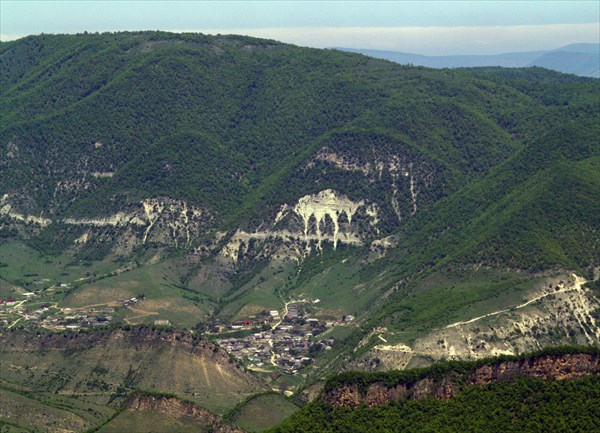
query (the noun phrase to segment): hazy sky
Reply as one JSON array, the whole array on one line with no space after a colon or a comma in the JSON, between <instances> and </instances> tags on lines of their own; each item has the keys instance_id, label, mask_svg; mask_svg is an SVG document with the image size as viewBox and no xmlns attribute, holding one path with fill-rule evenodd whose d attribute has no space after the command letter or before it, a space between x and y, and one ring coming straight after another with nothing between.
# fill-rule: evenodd
<instances>
[{"instance_id":1,"label":"hazy sky","mask_svg":"<svg viewBox=\"0 0 600 433\"><path fill-rule=\"evenodd\" d=\"M95 32L126 30L147 30L190 31L208 33L233 33L270 38L305 46L326 47L375 48L433 55L452 54L486 54L556 48L575 42L600 42L600 4L598 0L578 1L305 1L55 1L0 0L0 37L5 41L33 34Z\"/></svg>"}]
</instances>

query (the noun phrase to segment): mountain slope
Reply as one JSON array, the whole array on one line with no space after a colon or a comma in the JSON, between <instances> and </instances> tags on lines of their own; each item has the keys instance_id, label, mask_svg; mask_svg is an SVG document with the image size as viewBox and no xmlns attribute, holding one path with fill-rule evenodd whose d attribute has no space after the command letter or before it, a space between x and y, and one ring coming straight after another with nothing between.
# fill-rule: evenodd
<instances>
[{"instance_id":1,"label":"mountain slope","mask_svg":"<svg viewBox=\"0 0 600 433\"><path fill-rule=\"evenodd\" d=\"M254 393L266 391L265 385L245 372L228 357L226 353L209 342L200 340L192 335L172 330L154 330L144 326L127 329L85 334L71 334L41 333L26 341L23 337L27 333L4 331L0 336L2 340L2 381L9 389L44 393L70 397L75 400L80 398L96 405L115 408L135 390L172 393L218 413L223 413ZM36 372L30 376L29 370Z\"/></svg>"},{"instance_id":2,"label":"mountain slope","mask_svg":"<svg viewBox=\"0 0 600 433\"><path fill-rule=\"evenodd\" d=\"M563 431L592 428L597 421L597 409L600 399L597 391L598 379L598 352L592 350L592 354L580 353L568 353L536 354L523 359L488 360L477 365L461 363L444 364L428 369L370 375L359 373L341 375L330 380L320 398L292 416L286 421L270 431L287 432L322 431L326 432L351 431L436 431L463 431L466 425L472 431L510 431L519 432L544 430Z\"/></svg>"},{"instance_id":3,"label":"mountain slope","mask_svg":"<svg viewBox=\"0 0 600 433\"><path fill-rule=\"evenodd\" d=\"M518 69L486 68L439 70L404 66L351 53L308 49L248 37L135 32L95 35L44 35L1 44L2 82L0 141L0 292L3 301L0 318L7 328L74 330L141 324L182 327L208 333L271 387L289 393L343 368L380 369L423 365L444 358L478 358L499 353L517 353L564 342L599 344L598 293L585 284L597 280L600 258L597 234L600 82L537 68Z\"/></svg>"}]
</instances>

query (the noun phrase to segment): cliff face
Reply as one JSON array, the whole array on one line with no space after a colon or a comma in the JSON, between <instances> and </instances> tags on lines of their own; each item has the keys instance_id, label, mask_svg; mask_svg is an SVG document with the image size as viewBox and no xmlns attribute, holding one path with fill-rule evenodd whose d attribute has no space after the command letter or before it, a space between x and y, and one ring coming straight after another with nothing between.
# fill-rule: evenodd
<instances>
[{"instance_id":1,"label":"cliff face","mask_svg":"<svg viewBox=\"0 0 600 433\"><path fill-rule=\"evenodd\" d=\"M522 361L512 361L502 362L496 365L490 366L488 365L478 368L471 378L471 383L478 385L483 385L491 382L508 380L520 376L536 378L547 380L551 379L560 380L580 378L592 374L600 374L600 360L597 355L583 354L569 354L560 356L548 356Z\"/></svg>"},{"instance_id":2,"label":"cliff face","mask_svg":"<svg viewBox=\"0 0 600 433\"><path fill-rule=\"evenodd\" d=\"M364 390L357 384L346 384L326 391L323 395L325 402L335 408L356 406L362 404L369 406L379 406L393 401L431 397L441 400L446 400L456 396L464 386L482 386L489 383L514 380L520 377L535 378L546 380L563 380L580 378L590 375L600 375L600 358L597 354L577 353L579 354L546 355L524 360L511 360L480 366L469 372L464 373L450 372L437 379L426 376L414 382L399 383L392 385L376 382L369 384Z\"/></svg>"},{"instance_id":3,"label":"cliff face","mask_svg":"<svg viewBox=\"0 0 600 433\"><path fill-rule=\"evenodd\" d=\"M188 247L211 227L213 217L206 209L192 205L183 200L166 197L146 198L113 214L82 218L60 218L53 216L52 212L46 212L39 215L23 213L18 210L22 201L20 197L3 194L0 198L0 217L4 218L4 224L18 231L26 239L52 224L77 231L78 235L69 247L75 251L87 245L109 244L113 252L128 256L135 247L150 245L157 247ZM41 216L48 214L51 218Z\"/></svg>"},{"instance_id":4,"label":"cliff face","mask_svg":"<svg viewBox=\"0 0 600 433\"><path fill-rule=\"evenodd\" d=\"M133 412L137 411L146 412L159 412L171 418L179 419L184 418L189 422L202 426L210 427L210 431L217 433L244 433L244 431L232 425L224 424L219 417L204 409L198 407L190 402L183 401L175 397L165 396L155 396L140 394L136 394L131 397L126 406L126 410Z\"/></svg>"}]
</instances>

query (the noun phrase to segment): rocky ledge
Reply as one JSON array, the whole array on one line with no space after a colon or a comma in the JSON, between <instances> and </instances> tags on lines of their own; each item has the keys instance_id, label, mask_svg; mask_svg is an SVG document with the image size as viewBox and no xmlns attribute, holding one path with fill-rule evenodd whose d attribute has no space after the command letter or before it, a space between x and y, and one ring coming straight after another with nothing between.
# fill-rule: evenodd
<instances>
[{"instance_id":1,"label":"rocky ledge","mask_svg":"<svg viewBox=\"0 0 600 433\"><path fill-rule=\"evenodd\" d=\"M539 355L524 359L506 359L484 364L465 364L453 370L451 363L444 371L438 368L425 369L413 374L398 375L394 381L394 373L380 374L370 374L351 373L338 379L325 388L322 399L334 408L357 406L363 404L371 407L383 405L392 401L416 399L428 397L445 400L455 397L465 386L483 386L490 383L514 380L520 378L536 378L544 380L564 380L581 378L590 375L600 375L600 352L595 348L586 353L572 353Z\"/></svg>"}]
</instances>

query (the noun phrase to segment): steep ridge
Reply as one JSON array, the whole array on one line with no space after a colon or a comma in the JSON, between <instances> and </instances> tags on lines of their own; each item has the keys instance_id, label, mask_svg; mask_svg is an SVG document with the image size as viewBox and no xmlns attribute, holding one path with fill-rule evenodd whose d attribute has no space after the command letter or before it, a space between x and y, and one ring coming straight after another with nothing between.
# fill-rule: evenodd
<instances>
[{"instance_id":1,"label":"steep ridge","mask_svg":"<svg viewBox=\"0 0 600 433\"><path fill-rule=\"evenodd\" d=\"M482 386L490 383L514 380L525 377L547 380L561 380L576 379L592 375L600 375L600 352L596 349L590 349L588 353L571 353L544 355L542 354L520 359L508 358L492 362L467 365L450 364L445 366L441 364L431 368L416 372L407 371L403 380L401 373L394 379L394 372L369 375L362 373L345 373L330 381L326 386L322 397L325 403L335 408L360 405L375 406L388 404L396 400L416 399L429 397L444 400L454 397L466 386Z\"/></svg>"},{"instance_id":2,"label":"steep ridge","mask_svg":"<svg viewBox=\"0 0 600 433\"><path fill-rule=\"evenodd\" d=\"M126 422L135 416L152 417L158 413L162 422L155 420L151 428L160 429L164 432L173 431L201 432L205 431L213 433L245 433L242 429L224 423L219 417L204 409L200 408L192 403L184 401L173 396L136 393L125 403L125 410L98 431L100 432L123 431L128 428L136 428L136 425Z\"/></svg>"},{"instance_id":3,"label":"steep ridge","mask_svg":"<svg viewBox=\"0 0 600 433\"><path fill-rule=\"evenodd\" d=\"M393 371L378 374L348 373L330 379L320 397L270 431L281 433L320 431L334 433L375 431L386 432L405 431L409 432L432 431L448 433L468 430L498 433L502 432L577 431L595 430L598 422L597 408L600 403L599 349L565 347L529 355L491 359L475 363L455 362L438 364L429 368L405 371Z\"/></svg>"},{"instance_id":4,"label":"steep ridge","mask_svg":"<svg viewBox=\"0 0 600 433\"><path fill-rule=\"evenodd\" d=\"M223 412L248 396L267 389L265 385L235 364L225 352L207 341L199 339L186 332L171 330L154 330L144 326L104 332L80 333L41 333L30 338L23 332L4 331L0 334L2 379L7 382L32 389L76 398L90 396L101 406L110 406L121 400L135 390L170 393L192 401L213 411ZM35 372L30 377L28 371Z\"/></svg>"}]
</instances>

